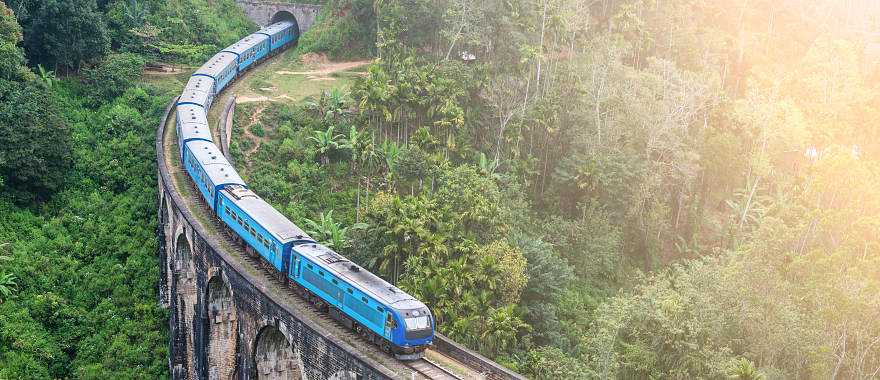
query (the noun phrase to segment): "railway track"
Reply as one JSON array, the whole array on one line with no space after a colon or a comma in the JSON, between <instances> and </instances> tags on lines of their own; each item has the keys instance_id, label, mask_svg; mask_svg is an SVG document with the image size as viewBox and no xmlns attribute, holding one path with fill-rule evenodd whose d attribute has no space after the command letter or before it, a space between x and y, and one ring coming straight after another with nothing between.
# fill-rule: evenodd
<instances>
[{"instance_id":1,"label":"railway track","mask_svg":"<svg viewBox=\"0 0 880 380\"><path fill-rule=\"evenodd\" d=\"M406 364L419 374L427 379L436 380L464 380L464 379L439 365L425 358L424 358L409 362Z\"/></svg>"}]
</instances>

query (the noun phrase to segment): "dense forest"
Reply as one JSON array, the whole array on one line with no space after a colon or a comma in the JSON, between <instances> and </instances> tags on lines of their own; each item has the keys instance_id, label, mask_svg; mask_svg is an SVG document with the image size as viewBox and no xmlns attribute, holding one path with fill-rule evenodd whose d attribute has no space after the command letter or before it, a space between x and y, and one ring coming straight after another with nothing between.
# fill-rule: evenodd
<instances>
[{"instance_id":1,"label":"dense forest","mask_svg":"<svg viewBox=\"0 0 880 380\"><path fill-rule=\"evenodd\" d=\"M339 58L374 58L366 73L347 89L334 90L296 105L269 104L250 133L268 137L256 150L239 128L232 149L239 169L253 189L313 236L418 297L432 308L441 332L530 377L545 379L642 378L879 378L880 369L880 6L871 1L571 0L327 0L314 28L301 37L297 50ZM157 304L155 125L175 90L139 80L147 63L196 64L254 28L230 0L7 0L0 8L0 292L0 378L167 378L167 313ZM236 112L246 118L250 106Z\"/></svg>"},{"instance_id":2,"label":"dense forest","mask_svg":"<svg viewBox=\"0 0 880 380\"><path fill-rule=\"evenodd\" d=\"M232 1L200 2L60 0L46 1L10 0L0 3L0 217L0 379L117 378L167 378L168 314L158 305L157 290L159 267L157 254L155 130L165 106L179 88L161 88L139 84L144 63L159 61L197 63L253 28Z\"/></svg>"}]
</instances>

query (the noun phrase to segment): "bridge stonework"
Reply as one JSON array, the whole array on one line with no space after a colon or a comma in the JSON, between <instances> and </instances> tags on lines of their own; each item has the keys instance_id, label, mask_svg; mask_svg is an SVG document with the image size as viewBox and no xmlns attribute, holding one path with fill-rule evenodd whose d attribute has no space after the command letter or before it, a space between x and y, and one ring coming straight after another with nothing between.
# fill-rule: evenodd
<instances>
[{"instance_id":1,"label":"bridge stonework","mask_svg":"<svg viewBox=\"0 0 880 380\"><path fill-rule=\"evenodd\" d=\"M247 17L259 25L264 27L274 21L278 21L280 17L286 13L293 16L297 22L301 33L309 29L314 23L321 6L310 4L303 4L275 1L247 0L236 0L236 4L244 10Z\"/></svg>"},{"instance_id":2,"label":"bridge stonework","mask_svg":"<svg viewBox=\"0 0 880 380\"><path fill-rule=\"evenodd\" d=\"M170 310L169 368L173 379L326 379L341 380L394 378L396 374L360 354L311 322L300 320L294 311L268 294L259 280L208 234L196 220L173 185L164 156L163 141L166 120L173 107L169 107L157 133L157 149L159 172L159 254L161 261L159 295L161 304Z\"/></svg>"}]
</instances>

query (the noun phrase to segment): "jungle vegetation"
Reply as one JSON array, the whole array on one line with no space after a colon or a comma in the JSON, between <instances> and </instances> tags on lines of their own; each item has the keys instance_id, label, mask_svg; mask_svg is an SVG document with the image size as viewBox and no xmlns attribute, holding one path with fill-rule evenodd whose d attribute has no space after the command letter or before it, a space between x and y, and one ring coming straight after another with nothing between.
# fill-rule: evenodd
<instances>
[{"instance_id":1,"label":"jungle vegetation","mask_svg":"<svg viewBox=\"0 0 880 380\"><path fill-rule=\"evenodd\" d=\"M252 27L232 1L166 1L92 0L52 1L0 0L0 379L49 379L72 378L103 379L143 379L168 378L168 313L158 305L157 288L158 283L155 128L168 101L179 89L143 85L139 82L145 62L168 61L183 64L196 63L237 39Z\"/></svg>"},{"instance_id":2,"label":"jungle vegetation","mask_svg":"<svg viewBox=\"0 0 880 380\"><path fill-rule=\"evenodd\" d=\"M546 379L643 378L880 378L880 138L878 7L869 1L573 0L327 0L316 27L302 37L298 49L338 58L371 57L376 60L350 89L333 90L298 105L269 104L250 132L264 139L259 146L242 136L233 143L237 166L254 189L317 238L425 301L436 314L441 332L530 377ZM144 63L196 64L252 28L230 0L49 0L7 0L0 17L0 378L167 378L167 313L157 305L155 124L175 88L146 85L137 80Z\"/></svg>"},{"instance_id":3,"label":"jungle vegetation","mask_svg":"<svg viewBox=\"0 0 880 380\"><path fill-rule=\"evenodd\" d=\"M425 301L433 310L443 333L531 377L551 379L634 378L877 378L880 374L880 195L878 191L880 42L876 37L880 8L871 2L791 1L524 0L520 1L339 1L324 29L355 18L370 25L360 37L375 41L374 62L350 90L333 90L297 106L269 105L254 128L269 138L258 147L242 136L233 144L238 163L252 187L316 237ZM325 40L306 45L340 57L339 46L354 46L358 40L327 42L332 34L308 34L303 41ZM247 125L247 109L236 125Z\"/></svg>"}]
</instances>

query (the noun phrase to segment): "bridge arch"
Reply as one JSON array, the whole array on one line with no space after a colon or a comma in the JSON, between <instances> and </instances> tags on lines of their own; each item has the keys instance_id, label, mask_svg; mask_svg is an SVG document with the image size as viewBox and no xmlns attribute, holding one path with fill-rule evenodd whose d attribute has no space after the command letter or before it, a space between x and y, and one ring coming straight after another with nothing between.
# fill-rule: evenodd
<instances>
[{"instance_id":1,"label":"bridge arch","mask_svg":"<svg viewBox=\"0 0 880 380\"><path fill-rule=\"evenodd\" d=\"M257 336L254 351L254 368L256 372L254 378L262 380L280 380L285 379L296 380L303 379L302 370L298 363L297 356L294 352L289 341L285 335L275 326L270 325L262 328Z\"/></svg>"},{"instance_id":2,"label":"bridge arch","mask_svg":"<svg viewBox=\"0 0 880 380\"><path fill-rule=\"evenodd\" d=\"M176 241L174 262L175 260L175 272L179 272L183 270L186 265L192 260L192 253L185 231L178 235Z\"/></svg>"},{"instance_id":3,"label":"bridge arch","mask_svg":"<svg viewBox=\"0 0 880 380\"><path fill-rule=\"evenodd\" d=\"M274 13L270 20L270 24L272 24L283 21L291 21L297 26L297 30L299 30L299 22L294 14L286 10L281 10Z\"/></svg>"},{"instance_id":4,"label":"bridge arch","mask_svg":"<svg viewBox=\"0 0 880 380\"><path fill-rule=\"evenodd\" d=\"M237 370L235 362L238 334L237 314L235 309L231 289L220 273L210 279L206 287L205 304L205 315L203 333L205 334L207 379L211 380L216 379L231 379Z\"/></svg>"}]
</instances>

